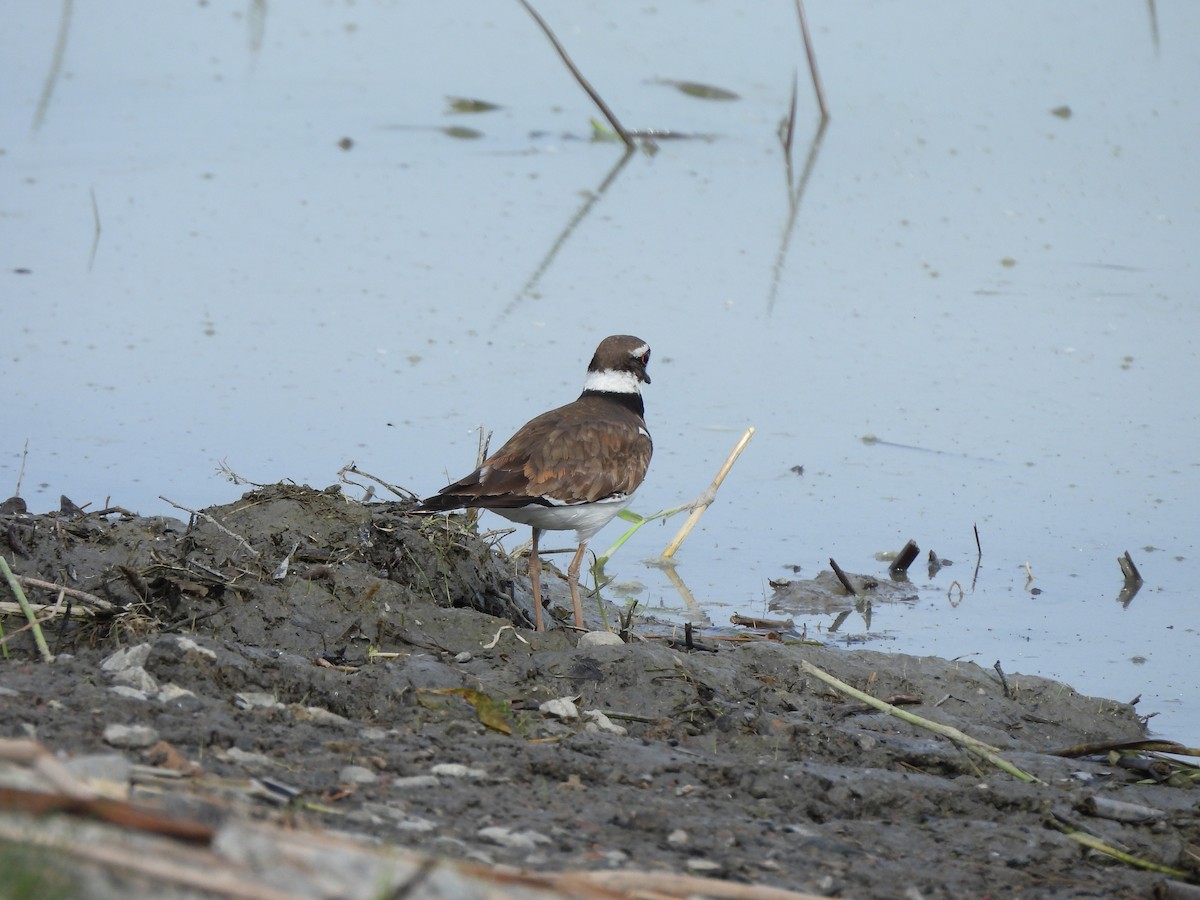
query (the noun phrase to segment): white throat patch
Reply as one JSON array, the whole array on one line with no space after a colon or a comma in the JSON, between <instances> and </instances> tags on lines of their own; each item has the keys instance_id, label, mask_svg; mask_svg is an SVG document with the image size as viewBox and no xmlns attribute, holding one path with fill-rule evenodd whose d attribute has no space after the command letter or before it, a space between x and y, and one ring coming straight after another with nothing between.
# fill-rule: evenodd
<instances>
[{"instance_id":1,"label":"white throat patch","mask_svg":"<svg viewBox=\"0 0 1200 900\"><path fill-rule=\"evenodd\" d=\"M639 379L632 372L607 369L595 372L589 371L584 386L584 391L594 391L610 393L623 393L636 394L640 393Z\"/></svg>"}]
</instances>

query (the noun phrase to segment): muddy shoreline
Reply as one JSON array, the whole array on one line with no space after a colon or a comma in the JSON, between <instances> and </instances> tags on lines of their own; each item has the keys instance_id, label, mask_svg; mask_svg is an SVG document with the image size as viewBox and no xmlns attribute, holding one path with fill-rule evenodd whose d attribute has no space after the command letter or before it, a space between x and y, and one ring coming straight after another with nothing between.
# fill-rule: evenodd
<instances>
[{"instance_id":1,"label":"muddy shoreline","mask_svg":"<svg viewBox=\"0 0 1200 900\"><path fill-rule=\"evenodd\" d=\"M731 642L709 636L695 653L663 641L653 623L634 623L632 643L586 645L561 626L544 634L505 625L529 618L528 582L458 519L410 517L404 504L361 504L336 492L274 484L188 521L68 510L36 516L10 504L0 514L5 556L16 574L82 591L74 599L31 584L29 601L45 606L48 664L11 604L2 608L7 657L0 661L1 738L40 743L86 784L212 830L205 852L291 896L387 896L397 884L358 884L346 873L333 886L278 864L265 871L238 857L232 829L286 824L289 829L481 866L478 872L582 873L657 872L704 879L714 897L722 884L847 897L1138 897L1197 875L1200 826L1192 780L1178 773L1157 782L1101 753L1073 759L1049 754L1054 748L1145 739L1142 721L1127 704L1079 695L1063 683L1010 674L1008 697L996 675L969 663L762 639ZM213 895L72 855L60 839L55 875L66 880L65 896ZM805 663L987 743L1038 782L1023 782L945 738L849 699L806 670ZM58 820L10 801L0 812L1 867L25 843L12 839ZM1088 849L1071 828L1176 872L1145 871ZM1145 821L1121 822L1094 814L1112 799L1149 808ZM28 775L28 763L0 761L0 783L10 786ZM546 881L547 896L583 896L584 888ZM562 612L565 586L548 572L543 578Z\"/></svg>"}]
</instances>

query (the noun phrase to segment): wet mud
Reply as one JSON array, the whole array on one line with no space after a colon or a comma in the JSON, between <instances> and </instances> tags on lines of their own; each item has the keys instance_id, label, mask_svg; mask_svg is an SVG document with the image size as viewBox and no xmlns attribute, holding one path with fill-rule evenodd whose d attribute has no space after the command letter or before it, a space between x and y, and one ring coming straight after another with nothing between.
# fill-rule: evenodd
<instances>
[{"instance_id":1,"label":"wet mud","mask_svg":"<svg viewBox=\"0 0 1200 900\"><path fill-rule=\"evenodd\" d=\"M765 638L735 641L708 634L695 651L664 639L664 628L634 619L630 643L593 643L559 624L543 634L532 632L525 562L504 559L460 518L412 516L404 503L363 504L334 491L275 484L185 520L73 509L34 515L11 503L0 514L4 555L42 616L48 663L4 588L0 738L37 742L89 783L104 783L125 799L217 833L249 823L274 824L480 865L479 871L675 873L721 883L844 897L1151 897L1200 871L1197 796L1186 776L1150 778L1101 753L1071 759L1050 753L1057 748L1145 738L1144 724L1127 704L1079 695L1066 684L1009 673L1007 685L975 664ZM815 676L805 664L984 742L1038 781L1022 782L954 741L859 703ZM68 895L116 896L151 888L109 869L72 868L65 853L55 867ZM390 896L398 885L288 877L282 864L265 877L293 896ZM49 816L14 801L0 811L0 836L6 843ZM1088 847L1078 833L1175 872L1146 871ZM1094 813L1112 799L1151 810L1138 821L1118 821ZM547 570L556 615L568 618L565 585ZM204 891L154 883L155 895L208 896ZM0 784L14 777L12 760L0 764Z\"/></svg>"}]
</instances>

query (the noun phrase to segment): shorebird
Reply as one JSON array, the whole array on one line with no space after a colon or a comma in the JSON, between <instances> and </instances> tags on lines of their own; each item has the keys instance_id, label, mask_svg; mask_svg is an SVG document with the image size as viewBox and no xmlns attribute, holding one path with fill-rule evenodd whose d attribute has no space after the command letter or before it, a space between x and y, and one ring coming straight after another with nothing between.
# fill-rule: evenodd
<instances>
[{"instance_id":1,"label":"shorebird","mask_svg":"<svg viewBox=\"0 0 1200 900\"><path fill-rule=\"evenodd\" d=\"M652 453L652 441L646 426L640 386L651 381L646 371L651 349L641 338L616 334L601 341L589 365L583 390L577 400L537 416L525 424L475 471L419 503L417 511L440 512L464 508L486 509L532 528L532 545L529 566L537 631L544 630L540 584L539 538L545 530L575 530L578 546L567 571L576 627L585 627L577 583L580 567L589 540L629 504L634 492L644 480Z\"/></svg>"}]
</instances>

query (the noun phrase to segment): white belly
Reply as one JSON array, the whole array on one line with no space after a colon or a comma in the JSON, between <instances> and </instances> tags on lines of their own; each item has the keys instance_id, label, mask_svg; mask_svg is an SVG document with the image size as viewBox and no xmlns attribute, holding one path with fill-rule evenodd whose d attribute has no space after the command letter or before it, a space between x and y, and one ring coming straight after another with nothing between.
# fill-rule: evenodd
<instances>
[{"instance_id":1,"label":"white belly","mask_svg":"<svg viewBox=\"0 0 1200 900\"><path fill-rule=\"evenodd\" d=\"M624 495L596 502L556 506L543 506L537 505L513 509L493 509L492 511L510 520L544 530L576 530L578 543L586 542L629 504L632 495Z\"/></svg>"}]
</instances>

